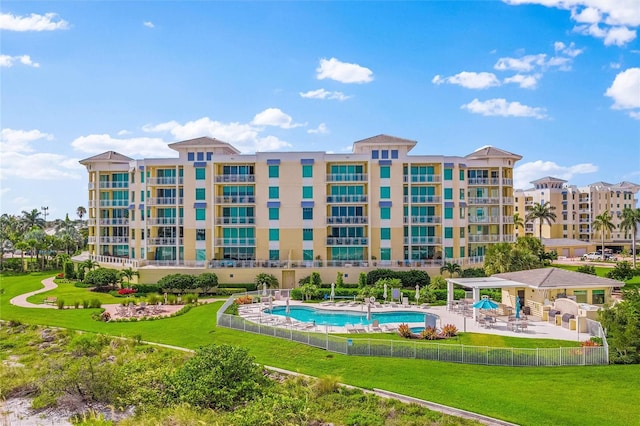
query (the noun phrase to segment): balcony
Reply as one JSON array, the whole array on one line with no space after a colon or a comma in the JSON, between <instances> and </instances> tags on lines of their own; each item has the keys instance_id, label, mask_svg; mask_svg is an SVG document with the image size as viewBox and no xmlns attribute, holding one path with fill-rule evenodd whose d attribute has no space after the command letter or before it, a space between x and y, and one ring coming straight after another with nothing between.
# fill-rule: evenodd
<instances>
[{"instance_id":1,"label":"balcony","mask_svg":"<svg viewBox=\"0 0 640 426\"><path fill-rule=\"evenodd\" d=\"M106 219L99 219L98 223L99 223L100 226L128 226L129 224L129 219L127 218L116 218L108 219L104 218Z\"/></svg>"},{"instance_id":2,"label":"balcony","mask_svg":"<svg viewBox=\"0 0 640 426\"><path fill-rule=\"evenodd\" d=\"M469 187L470 186L499 186L501 181L499 178L469 178L467 182ZM503 179L506 181L511 181L511 179Z\"/></svg>"},{"instance_id":3,"label":"balcony","mask_svg":"<svg viewBox=\"0 0 640 426\"><path fill-rule=\"evenodd\" d=\"M469 234L467 237L468 242L473 243L497 243L502 241L501 236L499 235L487 235L473 234ZM507 236L502 236L505 237L509 237Z\"/></svg>"},{"instance_id":4,"label":"balcony","mask_svg":"<svg viewBox=\"0 0 640 426\"><path fill-rule=\"evenodd\" d=\"M441 182L441 176L437 175L405 175L403 178L405 183L409 182L414 183L437 183Z\"/></svg>"},{"instance_id":5,"label":"balcony","mask_svg":"<svg viewBox=\"0 0 640 426\"><path fill-rule=\"evenodd\" d=\"M403 200L406 205L406 203L419 204L436 204L440 203L442 199L440 196L430 195L414 195L412 196L404 196Z\"/></svg>"},{"instance_id":6,"label":"balcony","mask_svg":"<svg viewBox=\"0 0 640 426\"><path fill-rule=\"evenodd\" d=\"M360 246L366 246L368 243L368 239L364 237L328 237L326 240L326 245L329 246L341 245Z\"/></svg>"},{"instance_id":7,"label":"balcony","mask_svg":"<svg viewBox=\"0 0 640 426\"><path fill-rule=\"evenodd\" d=\"M181 225L183 224L183 218L169 217L161 217L159 218L148 218L147 221L147 225L151 226L174 225L178 224Z\"/></svg>"},{"instance_id":8,"label":"balcony","mask_svg":"<svg viewBox=\"0 0 640 426\"><path fill-rule=\"evenodd\" d=\"M414 236L410 237L404 237L404 245L427 245L442 244L442 238L433 236Z\"/></svg>"},{"instance_id":9,"label":"balcony","mask_svg":"<svg viewBox=\"0 0 640 426\"><path fill-rule=\"evenodd\" d=\"M219 175L215 176L215 182L220 183L248 183L255 182L255 174L226 174L224 175Z\"/></svg>"},{"instance_id":10,"label":"balcony","mask_svg":"<svg viewBox=\"0 0 640 426\"><path fill-rule=\"evenodd\" d=\"M161 177L157 178L147 178L147 186L171 186L176 184L181 185L183 184L183 177Z\"/></svg>"},{"instance_id":11,"label":"balcony","mask_svg":"<svg viewBox=\"0 0 640 426\"><path fill-rule=\"evenodd\" d=\"M496 197L485 197L481 198L473 197L469 197L467 200L468 204L473 205L494 205L500 204L500 198Z\"/></svg>"},{"instance_id":12,"label":"balcony","mask_svg":"<svg viewBox=\"0 0 640 426\"><path fill-rule=\"evenodd\" d=\"M488 223L495 224L500 223L500 216L469 216L468 218L468 222L474 224L490 224Z\"/></svg>"},{"instance_id":13,"label":"balcony","mask_svg":"<svg viewBox=\"0 0 640 426\"><path fill-rule=\"evenodd\" d=\"M109 237L101 236L103 237L99 237L99 243L102 244L128 244L129 238L127 237Z\"/></svg>"},{"instance_id":14,"label":"balcony","mask_svg":"<svg viewBox=\"0 0 640 426\"><path fill-rule=\"evenodd\" d=\"M327 203L367 203L367 195L333 195L331 196L327 196Z\"/></svg>"},{"instance_id":15,"label":"balcony","mask_svg":"<svg viewBox=\"0 0 640 426\"><path fill-rule=\"evenodd\" d=\"M149 245L158 246L170 246L183 245L183 238L148 238L147 241Z\"/></svg>"},{"instance_id":16,"label":"balcony","mask_svg":"<svg viewBox=\"0 0 640 426\"><path fill-rule=\"evenodd\" d=\"M255 196L251 195L238 195L236 196L230 196L216 197L215 199L217 204L250 204L255 203Z\"/></svg>"},{"instance_id":17,"label":"balcony","mask_svg":"<svg viewBox=\"0 0 640 426\"><path fill-rule=\"evenodd\" d=\"M366 182L368 179L368 174L326 174L326 182Z\"/></svg>"},{"instance_id":18,"label":"balcony","mask_svg":"<svg viewBox=\"0 0 640 426\"><path fill-rule=\"evenodd\" d=\"M514 198L512 197L502 197L502 204L513 205L514 203Z\"/></svg>"},{"instance_id":19,"label":"balcony","mask_svg":"<svg viewBox=\"0 0 640 426\"><path fill-rule=\"evenodd\" d=\"M246 247L248 246L255 247L256 243L256 238L216 238L215 241L215 245L221 247Z\"/></svg>"},{"instance_id":20,"label":"balcony","mask_svg":"<svg viewBox=\"0 0 640 426\"><path fill-rule=\"evenodd\" d=\"M362 224L368 224L368 217L364 216L331 216L327 218L326 224L331 225L341 225Z\"/></svg>"},{"instance_id":21,"label":"balcony","mask_svg":"<svg viewBox=\"0 0 640 426\"><path fill-rule=\"evenodd\" d=\"M432 223L434 224L441 223L441 217L439 216L415 216L413 217L404 217L402 221L406 224L412 223L410 224L425 224Z\"/></svg>"},{"instance_id":22,"label":"balcony","mask_svg":"<svg viewBox=\"0 0 640 426\"><path fill-rule=\"evenodd\" d=\"M250 225L255 224L255 217L219 217L215 219L217 225Z\"/></svg>"},{"instance_id":23,"label":"balcony","mask_svg":"<svg viewBox=\"0 0 640 426\"><path fill-rule=\"evenodd\" d=\"M126 200L99 200L99 207L128 207L130 201ZM90 207L94 207L96 205L91 206L91 200L90 202Z\"/></svg>"},{"instance_id":24,"label":"balcony","mask_svg":"<svg viewBox=\"0 0 640 426\"><path fill-rule=\"evenodd\" d=\"M159 205L170 205L183 204L183 198L169 197L155 197L153 198L148 198L146 202L147 207L148 206Z\"/></svg>"},{"instance_id":25,"label":"balcony","mask_svg":"<svg viewBox=\"0 0 640 426\"><path fill-rule=\"evenodd\" d=\"M128 182L104 181L100 181L97 186L101 189L125 189L129 187L129 183ZM89 189L95 189L95 183L91 182L89 184Z\"/></svg>"}]
</instances>

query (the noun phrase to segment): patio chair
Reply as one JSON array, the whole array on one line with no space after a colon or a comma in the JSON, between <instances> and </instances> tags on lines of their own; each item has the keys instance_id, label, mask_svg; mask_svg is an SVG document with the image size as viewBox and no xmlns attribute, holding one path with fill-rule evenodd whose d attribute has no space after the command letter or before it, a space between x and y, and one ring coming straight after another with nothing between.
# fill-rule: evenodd
<instances>
[{"instance_id":1,"label":"patio chair","mask_svg":"<svg viewBox=\"0 0 640 426\"><path fill-rule=\"evenodd\" d=\"M353 326L356 333L367 333L367 330L361 324L357 324Z\"/></svg>"},{"instance_id":2,"label":"patio chair","mask_svg":"<svg viewBox=\"0 0 640 426\"><path fill-rule=\"evenodd\" d=\"M376 308L383 308L383 304L382 306L379 302L374 302L373 306Z\"/></svg>"},{"instance_id":3,"label":"patio chair","mask_svg":"<svg viewBox=\"0 0 640 426\"><path fill-rule=\"evenodd\" d=\"M381 332L382 330L381 326L380 328L379 320L374 320L371 326L371 330Z\"/></svg>"},{"instance_id":4,"label":"patio chair","mask_svg":"<svg viewBox=\"0 0 640 426\"><path fill-rule=\"evenodd\" d=\"M528 330L528 322L526 321L521 321L520 324L520 328L523 332L527 330Z\"/></svg>"},{"instance_id":5,"label":"patio chair","mask_svg":"<svg viewBox=\"0 0 640 426\"><path fill-rule=\"evenodd\" d=\"M394 332L398 330L398 326L383 324L380 326L383 331L388 332Z\"/></svg>"},{"instance_id":6,"label":"patio chair","mask_svg":"<svg viewBox=\"0 0 640 426\"><path fill-rule=\"evenodd\" d=\"M345 328L348 333L357 333L357 332L353 325L349 324L345 324Z\"/></svg>"}]
</instances>

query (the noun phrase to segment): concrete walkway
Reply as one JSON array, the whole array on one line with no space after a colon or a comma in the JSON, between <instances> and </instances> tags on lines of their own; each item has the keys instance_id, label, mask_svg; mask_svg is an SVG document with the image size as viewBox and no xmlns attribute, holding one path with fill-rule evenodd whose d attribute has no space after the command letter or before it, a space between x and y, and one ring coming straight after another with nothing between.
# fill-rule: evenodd
<instances>
[{"instance_id":1,"label":"concrete walkway","mask_svg":"<svg viewBox=\"0 0 640 426\"><path fill-rule=\"evenodd\" d=\"M27 302L27 298L37 294L52 290L58 287L54 282L54 277L52 277L42 280L44 288L20 295L16 296L10 300L10 304L21 307L26 308L46 308L53 309L57 308L56 306L47 304L35 304Z\"/></svg>"}]
</instances>

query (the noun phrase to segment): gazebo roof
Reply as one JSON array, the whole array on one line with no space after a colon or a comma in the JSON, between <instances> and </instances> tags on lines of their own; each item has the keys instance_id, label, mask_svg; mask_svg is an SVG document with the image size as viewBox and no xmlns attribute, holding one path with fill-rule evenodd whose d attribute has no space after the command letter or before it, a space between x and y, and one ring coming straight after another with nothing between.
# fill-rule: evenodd
<instances>
[{"instance_id":1,"label":"gazebo roof","mask_svg":"<svg viewBox=\"0 0 640 426\"><path fill-rule=\"evenodd\" d=\"M543 268L498 274L493 275L495 277L519 282L529 287L545 289L560 288L564 289L569 288L602 287L620 287L624 286L624 282L588 274L552 267L550 268Z\"/></svg>"}]
</instances>

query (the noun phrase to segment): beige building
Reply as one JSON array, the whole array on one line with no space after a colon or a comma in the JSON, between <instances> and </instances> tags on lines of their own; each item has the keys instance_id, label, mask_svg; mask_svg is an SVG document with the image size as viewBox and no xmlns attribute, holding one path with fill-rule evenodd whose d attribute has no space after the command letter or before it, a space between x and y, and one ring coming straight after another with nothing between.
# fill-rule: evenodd
<instances>
[{"instance_id":1,"label":"beige building","mask_svg":"<svg viewBox=\"0 0 640 426\"><path fill-rule=\"evenodd\" d=\"M611 221L617 227L610 233L605 233L605 246L615 251L630 247L632 239L630 233L620 230L621 215L624 208L635 208L636 204L635 195L640 189L640 185L628 182L613 184L599 182L582 187L567 184L567 181L552 177L545 177L531 182L533 187L528 189L515 191L515 211L524 219L532 206L536 203L542 203L549 202L551 206L555 207L556 221L550 225L545 222L542 228L542 237L548 239L559 239L578 240L592 243L600 246L602 239L600 231L595 231L592 225L598 215L608 211L612 217ZM535 223L529 222L525 224L525 229L519 228L517 233L539 237L539 226L537 220ZM576 251L576 256L582 255L583 248Z\"/></svg>"},{"instance_id":2,"label":"beige building","mask_svg":"<svg viewBox=\"0 0 640 426\"><path fill-rule=\"evenodd\" d=\"M313 267L438 267L445 261L455 261L465 266L480 263L489 244L514 241L513 167L522 157L490 146L464 156L410 155L417 142L383 135L354 142L352 152L344 154L320 152L261 152L244 155L228 143L205 137L169 144L178 154L175 158L132 159L116 152L107 152L81 161L89 173L88 199L89 252L105 261L134 263L138 266L155 265L220 268L278 267L290 270Z\"/></svg>"}]
</instances>

